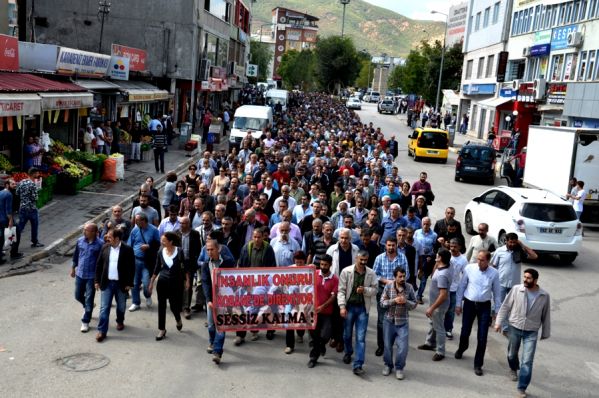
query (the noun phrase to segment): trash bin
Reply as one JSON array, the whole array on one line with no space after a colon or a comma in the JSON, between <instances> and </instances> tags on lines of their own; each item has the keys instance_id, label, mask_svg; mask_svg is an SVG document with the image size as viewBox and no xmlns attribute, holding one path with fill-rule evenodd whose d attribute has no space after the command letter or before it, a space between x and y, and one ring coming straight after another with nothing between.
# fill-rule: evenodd
<instances>
[{"instance_id":1,"label":"trash bin","mask_svg":"<svg viewBox=\"0 0 599 398\"><path fill-rule=\"evenodd\" d=\"M448 127L449 139L448 144L451 148L452 147L454 146L455 132L455 125L451 125L449 126Z\"/></svg>"},{"instance_id":2,"label":"trash bin","mask_svg":"<svg viewBox=\"0 0 599 398\"><path fill-rule=\"evenodd\" d=\"M179 145L180 149L183 149L186 142L190 140L190 137L192 133L192 124L189 122L182 122L180 126L179 133L180 131Z\"/></svg>"}]
</instances>

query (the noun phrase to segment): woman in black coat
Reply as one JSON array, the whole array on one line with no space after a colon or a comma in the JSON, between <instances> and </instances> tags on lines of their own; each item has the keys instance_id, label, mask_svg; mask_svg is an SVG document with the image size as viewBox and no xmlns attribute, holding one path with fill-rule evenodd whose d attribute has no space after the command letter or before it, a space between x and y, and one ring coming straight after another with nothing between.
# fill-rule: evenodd
<instances>
[{"instance_id":1,"label":"woman in black coat","mask_svg":"<svg viewBox=\"0 0 599 398\"><path fill-rule=\"evenodd\" d=\"M162 247L158 253L156 264L148 289L151 295L154 284L157 278L156 288L158 297L158 324L159 332L156 338L157 342L165 338L166 332L165 324L166 320L166 301L168 300L176 321L178 331L182 329L181 311L184 286L188 289L190 285L190 274L184 267L184 258L182 249L176 246L179 239L177 235L173 232L166 232L161 238L161 243Z\"/></svg>"}]
</instances>

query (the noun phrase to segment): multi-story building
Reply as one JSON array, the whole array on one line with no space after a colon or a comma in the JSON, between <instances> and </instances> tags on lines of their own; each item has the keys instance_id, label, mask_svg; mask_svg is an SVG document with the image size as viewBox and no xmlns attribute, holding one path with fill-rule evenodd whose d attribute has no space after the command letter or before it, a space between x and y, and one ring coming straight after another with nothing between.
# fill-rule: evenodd
<instances>
[{"instance_id":1,"label":"multi-story building","mask_svg":"<svg viewBox=\"0 0 599 398\"><path fill-rule=\"evenodd\" d=\"M277 69L283 55L286 51L291 49L299 51L314 48L317 41L318 29L317 22L319 18L304 13L280 7L272 9L272 23L275 27L274 33L275 45L273 72L272 79L279 80L282 78L277 74Z\"/></svg>"},{"instance_id":2,"label":"multi-story building","mask_svg":"<svg viewBox=\"0 0 599 398\"><path fill-rule=\"evenodd\" d=\"M495 122L497 101L495 97L497 92L498 68L505 56L506 47L509 36L509 23L512 5L512 0L469 0L467 13L466 32L463 45L464 59L460 99L457 118L460 125L464 114L469 115L468 133L479 138L485 138L490 128Z\"/></svg>"}]
</instances>

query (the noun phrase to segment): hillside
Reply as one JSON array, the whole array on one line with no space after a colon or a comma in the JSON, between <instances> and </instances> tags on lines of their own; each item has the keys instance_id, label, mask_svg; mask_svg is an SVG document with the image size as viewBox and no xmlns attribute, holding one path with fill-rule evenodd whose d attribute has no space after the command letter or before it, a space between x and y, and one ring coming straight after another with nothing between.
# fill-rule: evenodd
<instances>
[{"instance_id":1,"label":"hillside","mask_svg":"<svg viewBox=\"0 0 599 398\"><path fill-rule=\"evenodd\" d=\"M353 0L346 6L345 29L345 34L352 38L358 50L367 49L374 57L384 52L391 56L406 56L413 47L417 46L421 40L443 39L443 23L432 21L412 20L390 10L375 6L360 0ZM271 22L272 9L279 6L313 15L319 18L319 33L322 37L341 33L342 17L343 8L339 1L333 0L326 1L318 0L260 0L253 4L253 32L258 31L260 25Z\"/></svg>"}]
</instances>

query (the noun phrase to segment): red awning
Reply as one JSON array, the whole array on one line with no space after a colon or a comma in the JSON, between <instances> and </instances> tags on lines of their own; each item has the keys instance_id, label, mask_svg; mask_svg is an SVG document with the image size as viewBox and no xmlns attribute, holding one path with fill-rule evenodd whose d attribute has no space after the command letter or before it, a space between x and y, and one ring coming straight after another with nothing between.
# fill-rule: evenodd
<instances>
[{"instance_id":1,"label":"red awning","mask_svg":"<svg viewBox=\"0 0 599 398\"><path fill-rule=\"evenodd\" d=\"M0 92L84 92L88 91L82 87L72 83L56 81L44 78L36 75L24 73L14 73L0 72Z\"/></svg>"}]
</instances>

